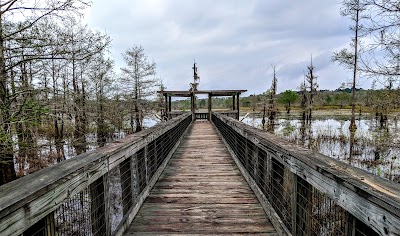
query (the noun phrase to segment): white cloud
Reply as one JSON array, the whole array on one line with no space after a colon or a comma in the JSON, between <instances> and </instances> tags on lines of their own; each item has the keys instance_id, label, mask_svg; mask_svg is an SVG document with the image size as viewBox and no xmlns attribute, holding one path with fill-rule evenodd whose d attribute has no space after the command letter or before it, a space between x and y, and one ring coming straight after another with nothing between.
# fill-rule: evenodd
<instances>
[{"instance_id":1,"label":"white cloud","mask_svg":"<svg viewBox=\"0 0 400 236\"><path fill-rule=\"evenodd\" d=\"M273 0L269 1L261 0L221 0L217 1L173 0L121 0L115 1L95 0L86 20L91 26L108 33L113 38L113 47L112 51L118 68L124 66L120 55L127 49L137 44L142 45L149 58L155 60L158 65L158 71L168 89L187 89L192 79L192 66L194 57L198 63L201 79L200 88L209 89L248 89L250 93L261 93L270 87L272 75L271 63L278 67L278 90L296 89L302 79L312 53L321 89L336 89L349 73L342 68L331 63L332 52L349 44L351 34L348 29L349 22L340 16L340 2L332 1L311 0L305 1Z\"/></svg>"}]
</instances>

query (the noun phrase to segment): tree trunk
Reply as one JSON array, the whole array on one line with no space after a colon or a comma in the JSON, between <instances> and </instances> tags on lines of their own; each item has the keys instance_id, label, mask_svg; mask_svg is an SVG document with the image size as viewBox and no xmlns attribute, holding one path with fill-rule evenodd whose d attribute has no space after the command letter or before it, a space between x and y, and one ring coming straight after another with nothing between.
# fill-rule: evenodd
<instances>
[{"instance_id":1,"label":"tree trunk","mask_svg":"<svg viewBox=\"0 0 400 236\"><path fill-rule=\"evenodd\" d=\"M141 119L139 110L139 106L137 100L135 99L136 100L134 104L135 118L135 126L136 124L135 132L139 132L142 131Z\"/></svg>"},{"instance_id":2,"label":"tree trunk","mask_svg":"<svg viewBox=\"0 0 400 236\"><path fill-rule=\"evenodd\" d=\"M100 85L97 97L98 102L97 113L97 142L100 147L104 146L106 142L106 134L107 136L106 130L106 126L104 120L104 115L103 96L103 90L102 85Z\"/></svg>"},{"instance_id":3,"label":"tree trunk","mask_svg":"<svg viewBox=\"0 0 400 236\"><path fill-rule=\"evenodd\" d=\"M349 128L350 132L355 132L357 128L355 121L355 93L356 79L357 71L358 51L358 39L359 19L359 10L360 12L359 5L359 1L357 1L356 17L355 22L356 25L355 30L354 50L354 59L353 78L352 90L351 105L351 120Z\"/></svg>"},{"instance_id":4,"label":"tree trunk","mask_svg":"<svg viewBox=\"0 0 400 236\"><path fill-rule=\"evenodd\" d=\"M11 101L9 100L7 82L7 75L5 62L4 49L4 42L3 33L2 18L0 14L0 108L2 111L0 114L0 121L3 123L0 126L0 186L6 183L16 179L16 174L14 166L13 149L12 141L11 136L11 115L10 111L11 105Z\"/></svg>"}]
</instances>

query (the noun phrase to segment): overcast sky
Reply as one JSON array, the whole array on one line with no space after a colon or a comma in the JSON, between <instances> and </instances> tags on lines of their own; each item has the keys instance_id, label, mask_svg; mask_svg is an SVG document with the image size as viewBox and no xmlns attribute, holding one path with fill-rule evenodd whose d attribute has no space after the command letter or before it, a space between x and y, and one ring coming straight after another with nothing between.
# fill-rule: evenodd
<instances>
[{"instance_id":1,"label":"overcast sky","mask_svg":"<svg viewBox=\"0 0 400 236\"><path fill-rule=\"evenodd\" d=\"M187 90L193 79L192 65L195 58L199 69L200 89L248 89L246 95L262 93L270 87L273 74L271 64L277 67L278 92L288 89L296 90L303 79L312 54L320 89L337 89L341 83L350 81L352 74L342 67L331 62L332 52L348 46L351 38L348 20L340 16L340 0L307 0L303 1L283 0L116 0L94 0L92 7L85 12L85 21L90 27L107 33L112 39L111 54L116 63L116 70L124 66L121 54L134 45L142 45L150 60L154 60L157 64L158 77L161 77L168 90ZM371 83L367 80L359 86L368 89Z\"/></svg>"}]
</instances>

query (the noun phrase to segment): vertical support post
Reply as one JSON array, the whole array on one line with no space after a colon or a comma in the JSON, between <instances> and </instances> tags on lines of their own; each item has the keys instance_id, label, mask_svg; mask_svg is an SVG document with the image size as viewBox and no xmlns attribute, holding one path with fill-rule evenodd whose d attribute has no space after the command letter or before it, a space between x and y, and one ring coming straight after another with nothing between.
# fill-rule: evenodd
<instances>
[{"instance_id":1,"label":"vertical support post","mask_svg":"<svg viewBox=\"0 0 400 236\"><path fill-rule=\"evenodd\" d=\"M271 186L272 180L272 156L271 154L267 152L266 154L265 163L264 161L265 168L264 166L265 174L264 178L265 186L264 185L265 192L269 194L268 195L266 194L267 198L270 199L272 198Z\"/></svg>"},{"instance_id":2,"label":"vertical support post","mask_svg":"<svg viewBox=\"0 0 400 236\"><path fill-rule=\"evenodd\" d=\"M235 111L236 110L235 105L236 104L235 99L235 95L233 95L232 98L232 110Z\"/></svg>"},{"instance_id":3,"label":"vertical support post","mask_svg":"<svg viewBox=\"0 0 400 236\"><path fill-rule=\"evenodd\" d=\"M253 177L251 171L251 167L252 157L249 156L249 151L248 140L246 139L243 141L243 140L241 141L245 143L244 144L244 166L245 168L252 177Z\"/></svg>"},{"instance_id":4,"label":"vertical support post","mask_svg":"<svg viewBox=\"0 0 400 236\"><path fill-rule=\"evenodd\" d=\"M106 235L111 235L111 231L110 216L110 202L109 195L110 197L109 186L109 172L107 172L103 177L104 190L105 194L104 193L105 201L105 220L106 226L105 224L106 230Z\"/></svg>"},{"instance_id":5,"label":"vertical support post","mask_svg":"<svg viewBox=\"0 0 400 236\"><path fill-rule=\"evenodd\" d=\"M102 176L91 184L90 183L89 190L90 188L91 206L91 217L92 235L97 236L105 236L106 234L106 221L105 198L105 192L104 185L103 176Z\"/></svg>"},{"instance_id":6,"label":"vertical support post","mask_svg":"<svg viewBox=\"0 0 400 236\"><path fill-rule=\"evenodd\" d=\"M193 91L191 94L191 106L192 116L192 120L195 120L195 99Z\"/></svg>"},{"instance_id":7,"label":"vertical support post","mask_svg":"<svg viewBox=\"0 0 400 236\"><path fill-rule=\"evenodd\" d=\"M356 234L356 224L357 222L355 217L354 217L349 213L347 213L347 220L346 231L346 235L351 236L357 235Z\"/></svg>"},{"instance_id":8,"label":"vertical support post","mask_svg":"<svg viewBox=\"0 0 400 236\"><path fill-rule=\"evenodd\" d=\"M155 169L157 170L159 166L159 158L157 150L157 142L158 141L154 140L153 149L154 149L153 153L154 151L154 157Z\"/></svg>"},{"instance_id":9,"label":"vertical support post","mask_svg":"<svg viewBox=\"0 0 400 236\"><path fill-rule=\"evenodd\" d=\"M208 95L208 111L209 115L208 116L208 120L211 121L212 104L212 95L210 92Z\"/></svg>"},{"instance_id":10,"label":"vertical support post","mask_svg":"<svg viewBox=\"0 0 400 236\"><path fill-rule=\"evenodd\" d=\"M291 196L292 216L292 235L296 235L297 215L297 175L294 173L291 174L293 175L292 182L292 191L293 191Z\"/></svg>"},{"instance_id":11,"label":"vertical support post","mask_svg":"<svg viewBox=\"0 0 400 236\"><path fill-rule=\"evenodd\" d=\"M136 154L135 154L129 159L131 160L130 162L131 168L130 166L131 172L131 176L132 192L133 200L136 205L137 198L140 192L139 187L140 189L140 185L138 181L139 177L138 163Z\"/></svg>"},{"instance_id":12,"label":"vertical support post","mask_svg":"<svg viewBox=\"0 0 400 236\"><path fill-rule=\"evenodd\" d=\"M46 228L46 232L45 235L47 236L56 235L56 230L55 221L54 212L53 212L48 215L47 216L45 219Z\"/></svg>"},{"instance_id":13,"label":"vertical support post","mask_svg":"<svg viewBox=\"0 0 400 236\"><path fill-rule=\"evenodd\" d=\"M169 110L167 111L171 112L172 110L172 98L170 95L168 99L168 104Z\"/></svg>"},{"instance_id":14,"label":"vertical support post","mask_svg":"<svg viewBox=\"0 0 400 236\"><path fill-rule=\"evenodd\" d=\"M168 109L169 111L168 104L168 95L166 94L164 94L165 98L165 114L168 119L169 119L168 114Z\"/></svg>"},{"instance_id":15,"label":"vertical support post","mask_svg":"<svg viewBox=\"0 0 400 236\"><path fill-rule=\"evenodd\" d=\"M254 172L254 177L253 179L257 180L259 178L260 174L258 173L259 171L258 166L259 168L259 152L258 154L259 150L258 147L255 145L254 144L253 151L253 157L252 155L253 162L252 160L253 164ZM258 180L257 182L259 182Z\"/></svg>"},{"instance_id":16,"label":"vertical support post","mask_svg":"<svg viewBox=\"0 0 400 236\"><path fill-rule=\"evenodd\" d=\"M239 108L240 104L240 100L239 99L240 93L237 93L236 97L237 96L236 100L237 114L237 118L236 116L237 120L239 120L240 106Z\"/></svg>"},{"instance_id":17,"label":"vertical support post","mask_svg":"<svg viewBox=\"0 0 400 236\"><path fill-rule=\"evenodd\" d=\"M150 180L149 176L150 174L149 166L148 153L148 144L144 147L144 151L145 167L145 174L146 186L147 186Z\"/></svg>"}]
</instances>

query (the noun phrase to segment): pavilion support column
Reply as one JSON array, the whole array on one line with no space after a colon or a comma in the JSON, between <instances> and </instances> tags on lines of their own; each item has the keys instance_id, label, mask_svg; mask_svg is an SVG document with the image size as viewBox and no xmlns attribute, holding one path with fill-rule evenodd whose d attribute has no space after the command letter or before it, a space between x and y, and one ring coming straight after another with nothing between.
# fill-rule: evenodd
<instances>
[{"instance_id":1,"label":"pavilion support column","mask_svg":"<svg viewBox=\"0 0 400 236\"><path fill-rule=\"evenodd\" d=\"M232 110L235 111L236 110L235 107L235 95L233 95L232 98Z\"/></svg>"},{"instance_id":2,"label":"pavilion support column","mask_svg":"<svg viewBox=\"0 0 400 236\"><path fill-rule=\"evenodd\" d=\"M209 115L208 116L208 120L211 121L212 104L212 95L210 92L208 95L208 111Z\"/></svg>"},{"instance_id":3,"label":"pavilion support column","mask_svg":"<svg viewBox=\"0 0 400 236\"><path fill-rule=\"evenodd\" d=\"M165 115L169 120L168 113L169 110L168 105L168 95L167 94L163 95L165 96Z\"/></svg>"},{"instance_id":4,"label":"pavilion support column","mask_svg":"<svg viewBox=\"0 0 400 236\"><path fill-rule=\"evenodd\" d=\"M239 120L239 119L240 113L239 115L240 111L240 101L239 103L240 99L239 100L240 93L236 93L238 94L235 96L237 96L236 100L237 114L237 120Z\"/></svg>"},{"instance_id":5,"label":"pavilion support column","mask_svg":"<svg viewBox=\"0 0 400 236\"><path fill-rule=\"evenodd\" d=\"M169 110L167 111L171 112L172 110L172 98L170 95L169 98L168 104Z\"/></svg>"},{"instance_id":6,"label":"pavilion support column","mask_svg":"<svg viewBox=\"0 0 400 236\"><path fill-rule=\"evenodd\" d=\"M191 106L192 116L192 120L195 120L195 100L194 93L191 93Z\"/></svg>"}]
</instances>

